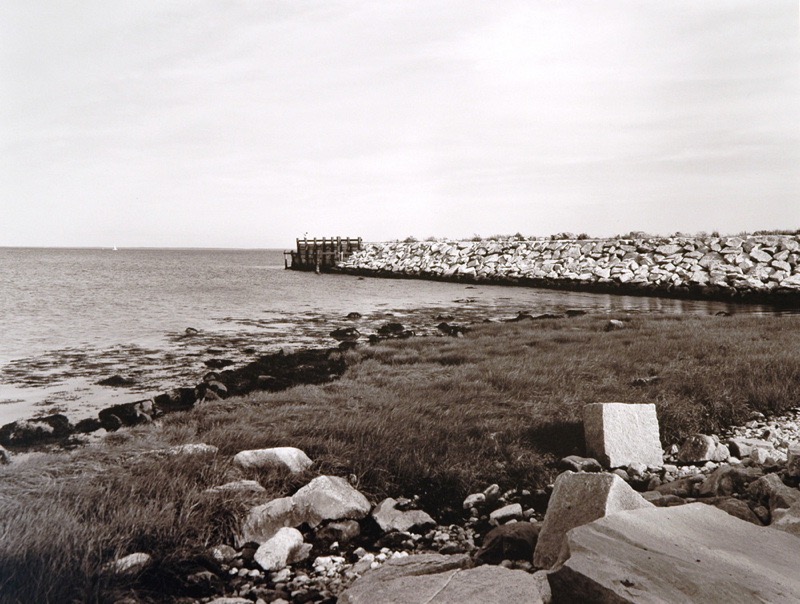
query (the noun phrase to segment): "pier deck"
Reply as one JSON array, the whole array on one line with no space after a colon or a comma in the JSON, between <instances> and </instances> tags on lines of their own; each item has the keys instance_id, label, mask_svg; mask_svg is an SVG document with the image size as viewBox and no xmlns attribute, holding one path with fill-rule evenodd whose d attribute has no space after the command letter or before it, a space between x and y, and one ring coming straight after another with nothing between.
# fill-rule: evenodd
<instances>
[{"instance_id":1,"label":"pier deck","mask_svg":"<svg viewBox=\"0 0 800 604\"><path fill-rule=\"evenodd\" d=\"M338 263L342 262L354 252L362 249L362 238L336 237L332 238L296 239L296 250L284 252L285 268L295 270L322 272L332 269Z\"/></svg>"}]
</instances>

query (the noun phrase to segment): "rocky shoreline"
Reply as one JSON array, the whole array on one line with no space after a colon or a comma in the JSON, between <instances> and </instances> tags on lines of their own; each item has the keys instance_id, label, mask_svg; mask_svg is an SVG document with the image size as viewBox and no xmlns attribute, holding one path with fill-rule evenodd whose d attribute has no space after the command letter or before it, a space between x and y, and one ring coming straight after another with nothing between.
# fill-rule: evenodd
<instances>
[{"instance_id":1,"label":"rocky shoreline","mask_svg":"<svg viewBox=\"0 0 800 604\"><path fill-rule=\"evenodd\" d=\"M773 304L780 306L800 306L800 236L765 235L740 237L669 237L663 238L534 240L515 238L472 241L440 241L373 243L350 256L334 269L348 274L500 284L594 292Z\"/></svg>"},{"instance_id":2,"label":"rocky shoreline","mask_svg":"<svg viewBox=\"0 0 800 604\"><path fill-rule=\"evenodd\" d=\"M356 327L341 327L329 332L329 338L340 343L337 347L303 349L287 353L282 350L276 353L263 355L238 367L228 358L210 358L204 362L209 371L194 385L175 388L146 399L108 406L100 410L96 417L88 417L73 423L69 417L62 413L33 417L8 423L0 427L0 462L9 462L13 453L40 447L70 448L84 444L82 437L102 429L110 433L121 428L147 424L166 414L191 409L196 405L233 396L241 396L258 390L276 392L300 385L322 384L337 379L347 369L340 353L354 346L362 335ZM372 334L364 334L363 341L374 343L389 339L403 339L415 336L417 332L396 321L382 323ZM435 321L423 328L425 333L456 337L463 336L466 326ZM126 380L118 375L104 380L112 387ZM353 312L344 318L351 323L362 318L360 314ZM188 327L187 336L196 335L196 331ZM435 319L450 318L438 314Z\"/></svg>"},{"instance_id":3,"label":"rocky shoreline","mask_svg":"<svg viewBox=\"0 0 800 604\"><path fill-rule=\"evenodd\" d=\"M563 472L552 485L536 493L489 486L468 496L463 503L464 516L461 523L442 526L417 506L416 498L387 498L373 506L345 477L318 476L289 496L253 504L242 522L236 543L212 544L205 559L186 566L171 595L183 603L242 604L334 603L371 604L376 602L461 604L487 602L666 601L727 595L737 602L741 593L771 601L791 601L800 596L800 583L790 571L792 556L800 551L800 414L799 410L768 420L760 416L721 435L695 435L663 449L663 461L644 464L649 446L646 433L623 435L618 424L592 436L588 425L597 421L586 415L587 447L598 437L605 452L627 451L628 463L611 469L593 458L571 456L560 461ZM193 444L174 447L165 454L207 456L216 463L301 474L315 462L293 447L243 451L228 459L220 459L214 446ZM145 552L136 552L109 564L105 572L136 583L144 593L164 588L164 570ZM257 498L265 490L255 481L243 480L208 489L208 496ZM667 526L672 571L664 570L660 543L648 533L661 522ZM653 405L624 405L625 421L631 422ZM590 536L610 522L614 527L595 549ZM636 564L624 565L625 555L641 556ZM727 575L725 586L716 585L712 577ZM739 576L728 576L732 556ZM713 542L700 528L713 526ZM139 600L128 598L116 602L130 604ZM602 557L604 564L584 563ZM783 567L773 560L790 559Z\"/></svg>"},{"instance_id":4,"label":"rocky shoreline","mask_svg":"<svg viewBox=\"0 0 800 604\"><path fill-rule=\"evenodd\" d=\"M689 588L712 598L739 589L779 602L764 581L758 584L759 573L777 573L779 588L791 598L800 597L800 587L775 560L794 555L800 543L800 410L772 419L757 415L746 424L717 435L694 435L680 443L660 443L654 405L589 405L596 413L584 412L587 457L570 456L560 461L561 476L542 490L509 489L504 492L496 485L480 485L464 500L461 520L440 516L441 510L423 509L415 492L370 503L351 476L313 475L314 461L294 447L239 451L234 455L221 455L215 446L190 442L146 455L185 456L242 471L241 479L212 486L203 495L210 502L246 502L250 506L233 541L210 544L202 557L159 560L143 549L107 563L97 580L107 585L123 585L125 594L110 600L120 604L164 600L193 604L246 604L416 602L453 603L499 601L542 602L587 601L615 597L614 601L642 601L643 595L664 601L686 599ZM340 347L266 356L239 368L225 367L221 359L194 387L177 389L135 404L103 410L96 421L108 430L150 422L160 414L187 409L200 402L263 389L277 391L297 384L330 382L346 369L340 353L357 341L412 337L414 332L398 322L387 322L369 338L353 327L335 329L330 336L341 341ZM743 573L721 592L708 577L727 575L731 568L712 556L694 571L682 569L665 581L662 560L650 567L621 563L630 552L619 543L633 543L634 559L644 548L656 558L660 541L645 529L662 525L694 547L705 548L710 544L696 536L709 525ZM290 472L306 483L287 497L270 499L260 482L245 479L253 468L269 473ZM0 428L0 437L23 450L31 433L46 442L64 442L55 432L23 422ZM522 313L505 321L543 321L581 315L567 311L560 315ZM468 327L442 320L433 328L443 336L460 337ZM608 425L625 427L628 407L640 412L633 428L610 431ZM608 320L604 330L626 329L624 321ZM609 422L605 412L623 413ZM595 570L613 568L607 577Z\"/></svg>"}]
</instances>

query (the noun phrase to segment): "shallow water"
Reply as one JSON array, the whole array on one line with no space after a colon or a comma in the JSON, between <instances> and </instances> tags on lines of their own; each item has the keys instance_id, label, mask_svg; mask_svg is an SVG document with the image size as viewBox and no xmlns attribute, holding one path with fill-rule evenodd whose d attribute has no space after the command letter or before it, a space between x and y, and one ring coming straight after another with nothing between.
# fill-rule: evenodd
<instances>
[{"instance_id":1,"label":"shallow water","mask_svg":"<svg viewBox=\"0 0 800 604\"><path fill-rule=\"evenodd\" d=\"M74 421L90 415L103 406L140 399L175 386L193 384L207 371L204 361L219 357L241 363L260 353L320 344L336 344L327 334L337 327L354 326L367 335L389 319L411 325L417 333L434 333L438 314L453 315L455 322L511 317L521 310L538 313L580 309L596 312L714 313L719 311L756 313L773 312L767 307L709 302L579 293L512 287L330 275L285 271L282 250L48 249L0 248L0 424L43 413L64 412ZM129 388L100 387L97 382L115 374L134 381ZM364 318L350 322L345 316L355 310ZM196 336L185 335L187 326L200 330Z\"/></svg>"}]
</instances>

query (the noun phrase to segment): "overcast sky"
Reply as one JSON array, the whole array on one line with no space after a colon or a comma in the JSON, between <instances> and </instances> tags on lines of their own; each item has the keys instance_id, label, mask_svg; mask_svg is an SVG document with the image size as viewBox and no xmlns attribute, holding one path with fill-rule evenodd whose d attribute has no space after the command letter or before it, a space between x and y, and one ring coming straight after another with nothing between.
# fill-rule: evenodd
<instances>
[{"instance_id":1,"label":"overcast sky","mask_svg":"<svg viewBox=\"0 0 800 604\"><path fill-rule=\"evenodd\" d=\"M297 236L363 236L366 240L504 234L548 235L562 230L603 236L637 230L660 233L800 228L800 50L798 1L554 0L288 1L4 0L0 5L0 245L109 246L285 247Z\"/></svg>"}]
</instances>

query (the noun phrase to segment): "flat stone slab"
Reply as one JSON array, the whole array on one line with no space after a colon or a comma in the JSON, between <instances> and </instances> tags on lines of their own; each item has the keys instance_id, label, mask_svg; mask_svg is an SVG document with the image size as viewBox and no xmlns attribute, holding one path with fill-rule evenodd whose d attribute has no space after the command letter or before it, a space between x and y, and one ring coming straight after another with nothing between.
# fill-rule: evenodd
<instances>
[{"instance_id":1,"label":"flat stone slab","mask_svg":"<svg viewBox=\"0 0 800 604\"><path fill-rule=\"evenodd\" d=\"M701 502L677 507L640 509L615 514L569 531L567 539L570 557L549 579L555 602L628 602L640 604L672 602L745 602L795 603L800 601L800 575L797 562L800 558L800 539L787 533L753 525Z\"/></svg>"},{"instance_id":2,"label":"flat stone slab","mask_svg":"<svg viewBox=\"0 0 800 604\"><path fill-rule=\"evenodd\" d=\"M498 566L484 566L468 569L469 559L465 555L447 556L436 554L420 554L389 561L379 568L368 572L339 597L338 604L486 604L490 602L505 602L517 604L540 604L549 600L549 587L542 574L532 574L519 570L511 570Z\"/></svg>"},{"instance_id":3,"label":"flat stone slab","mask_svg":"<svg viewBox=\"0 0 800 604\"><path fill-rule=\"evenodd\" d=\"M616 513L621 511L653 506L616 474L579 473L565 472L556 479L554 487L537 542L533 562L536 567L546 569L553 567L558 561L569 530L591 522L606 515Z\"/></svg>"},{"instance_id":4,"label":"flat stone slab","mask_svg":"<svg viewBox=\"0 0 800 604\"><path fill-rule=\"evenodd\" d=\"M635 461L650 466L662 466L663 460L655 404L597 403L585 405L583 412L584 429L587 453L609 468L628 466Z\"/></svg>"}]
</instances>

